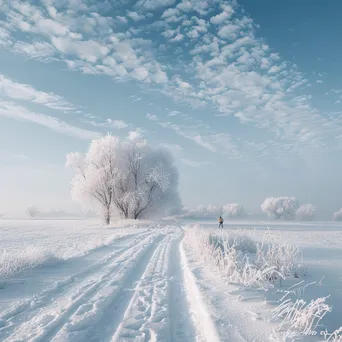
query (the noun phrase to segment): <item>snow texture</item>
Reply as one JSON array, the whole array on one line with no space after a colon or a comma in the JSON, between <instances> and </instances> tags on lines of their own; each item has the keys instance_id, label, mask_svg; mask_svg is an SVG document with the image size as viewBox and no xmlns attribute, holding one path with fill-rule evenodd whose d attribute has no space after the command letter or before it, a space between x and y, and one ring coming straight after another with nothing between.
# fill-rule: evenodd
<instances>
[{"instance_id":1,"label":"snow texture","mask_svg":"<svg viewBox=\"0 0 342 342\"><path fill-rule=\"evenodd\" d=\"M341 341L342 296L340 289L342 228L340 224L294 223L271 223L243 222L226 224L226 229L216 229L216 223L205 222L195 225L164 221L157 223L132 221L128 223L118 222L116 227L100 226L91 221L29 221L0 221L1 242L8 258L14 260L17 256L34 267L26 267L18 273L8 273L4 279L0 293L0 340L9 342L20 341L91 341L123 341L200 342ZM44 255L47 250L54 256L64 256L63 262L52 263L51 255ZM33 248L35 252L25 253L25 246ZM42 264L36 260L51 260Z\"/></svg>"}]
</instances>

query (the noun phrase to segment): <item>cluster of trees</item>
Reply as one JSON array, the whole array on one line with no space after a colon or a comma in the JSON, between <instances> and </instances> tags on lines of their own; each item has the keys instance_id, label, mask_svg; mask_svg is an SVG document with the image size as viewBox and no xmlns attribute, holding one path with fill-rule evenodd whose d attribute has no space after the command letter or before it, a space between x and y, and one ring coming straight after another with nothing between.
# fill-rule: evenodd
<instances>
[{"instance_id":1,"label":"cluster of trees","mask_svg":"<svg viewBox=\"0 0 342 342\"><path fill-rule=\"evenodd\" d=\"M216 206L211 204L207 206L200 206L196 209L184 210L181 216L182 218L197 219L217 219L217 217L221 215L225 218L238 218L245 217L246 215L245 211L242 205L235 203L232 203L221 206Z\"/></svg>"},{"instance_id":2,"label":"cluster of trees","mask_svg":"<svg viewBox=\"0 0 342 342\"><path fill-rule=\"evenodd\" d=\"M336 212L333 214L333 220L336 221L342 221L342 208L340 209Z\"/></svg>"},{"instance_id":3,"label":"cluster of trees","mask_svg":"<svg viewBox=\"0 0 342 342\"><path fill-rule=\"evenodd\" d=\"M267 197L261 206L262 210L269 218L290 220L295 219L306 221L313 220L316 212L316 208L311 204L306 204L300 205L298 200L294 197Z\"/></svg>"},{"instance_id":4,"label":"cluster of trees","mask_svg":"<svg viewBox=\"0 0 342 342\"><path fill-rule=\"evenodd\" d=\"M265 199L265 200L261 206L262 211L270 217L270 218L290 220L295 219L305 221L310 221L314 219L316 212L316 207L311 204L306 204L300 205L299 201L294 197L270 197ZM333 214L333 221L342 221L342 208Z\"/></svg>"},{"instance_id":5,"label":"cluster of trees","mask_svg":"<svg viewBox=\"0 0 342 342\"><path fill-rule=\"evenodd\" d=\"M300 205L299 201L294 197L267 197L261 206L261 210L270 218L275 219L293 220L310 221L314 219L316 211L316 207L311 204L304 204ZM242 205L235 203L231 203L221 206L210 205L206 206L200 206L196 209L192 210L186 210L181 216L182 218L201 219L214 219L221 215L226 219L242 218L248 216ZM340 211L334 214L334 220L342 220L342 208Z\"/></svg>"},{"instance_id":6,"label":"cluster of trees","mask_svg":"<svg viewBox=\"0 0 342 342\"><path fill-rule=\"evenodd\" d=\"M316 212L316 207L311 204L304 204L300 205L299 201L294 197L270 197L265 199L261 206L262 211L266 214L271 218L278 219L291 220L293 219L305 221L310 221L314 219ZM342 208L340 210L334 213L333 216L333 221L342 221Z\"/></svg>"},{"instance_id":7,"label":"cluster of trees","mask_svg":"<svg viewBox=\"0 0 342 342\"><path fill-rule=\"evenodd\" d=\"M91 142L89 149L85 155L75 152L67 155L66 167L70 167L76 172L73 179L71 192L73 199L86 207L92 208L96 207L103 217L105 222L109 225L112 215L131 219L160 217L175 214L182 206L178 189L179 177L172 155L168 150L151 146L142 138L138 132L131 132L127 138L121 141L117 136L107 135Z\"/></svg>"}]
</instances>

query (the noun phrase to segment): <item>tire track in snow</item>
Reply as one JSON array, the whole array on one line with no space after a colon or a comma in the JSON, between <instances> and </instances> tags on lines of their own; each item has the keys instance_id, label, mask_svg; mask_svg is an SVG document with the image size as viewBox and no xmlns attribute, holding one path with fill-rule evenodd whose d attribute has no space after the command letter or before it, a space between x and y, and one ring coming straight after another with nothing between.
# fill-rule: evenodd
<instances>
[{"instance_id":1,"label":"tire track in snow","mask_svg":"<svg viewBox=\"0 0 342 342\"><path fill-rule=\"evenodd\" d=\"M175 236L174 234L165 238L159 245L155 251L142 277L137 285L133 296L123 316L123 319L113 336L111 342L122 341L164 341L169 332L168 327L168 266L171 243Z\"/></svg>"},{"instance_id":2,"label":"tire track in snow","mask_svg":"<svg viewBox=\"0 0 342 342\"><path fill-rule=\"evenodd\" d=\"M57 293L57 297L50 296L55 293L49 293L50 297L45 302L41 299L46 297L46 293L40 298L35 298L34 309L21 325L12 327L17 329L4 341L50 341L53 337L64 325L73 313L79 309L84 303L97 294L112 280L113 273L118 271L126 266L131 264L139 255L149 249L153 242L153 237L150 235L141 240L141 236L125 247L106 258L104 262L90 267L94 272L89 274L91 279L86 278L84 282L74 284L69 282L65 283L72 286L67 286L66 291L61 293ZM42 308L37 312L35 302L42 304L37 306ZM159 234L155 234L154 241L158 238ZM95 266L99 266L100 270L94 270Z\"/></svg>"},{"instance_id":3,"label":"tire track in snow","mask_svg":"<svg viewBox=\"0 0 342 342\"><path fill-rule=\"evenodd\" d=\"M52 286L35 295L31 298L14 303L7 309L0 314L0 341L11 332L16 326L34 315L38 309L47 304L53 297L58 295L79 283L83 280L86 279L103 268L110 263L128 248L134 246L142 239L152 235L155 233L148 231L149 232L144 231L144 232L135 237L133 241L132 241L122 248L108 254L96 262L78 272L59 281L58 281ZM84 290L89 286L91 286L91 282L84 284Z\"/></svg>"},{"instance_id":4,"label":"tire track in snow","mask_svg":"<svg viewBox=\"0 0 342 342\"><path fill-rule=\"evenodd\" d=\"M189 310L191 314L198 335L197 340L209 342L220 342L220 338L215 325L212 319L206 304L203 298L200 290L197 284L195 277L190 268L188 262L183 245L183 241L181 241L180 246L180 254L181 264L183 269L184 285L187 294L187 298L189 305Z\"/></svg>"},{"instance_id":5,"label":"tire track in snow","mask_svg":"<svg viewBox=\"0 0 342 342\"><path fill-rule=\"evenodd\" d=\"M86 333L81 335L75 335L76 339L68 338L68 341L85 341L89 342L102 341L109 341L112 339L122 320L131 300L135 293L134 284L138 283L146 269L150 264L151 258L160 244L161 237L143 253L139 256L135 262L123 276L113 280L114 288L107 295L106 303L100 307L98 318L95 322L90 322L91 326ZM165 240L168 237L164 237ZM61 341L57 339L56 341Z\"/></svg>"},{"instance_id":6,"label":"tire track in snow","mask_svg":"<svg viewBox=\"0 0 342 342\"><path fill-rule=\"evenodd\" d=\"M180 242L183 237L183 233L179 239L172 241L168 268L169 266L168 275L169 275L168 284L169 326L169 338L164 341L177 342L197 342L199 341L197 332L192 320L188 301L187 300L186 290L184 280L184 276L181 264L180 251Z\"/></svg>"}]
</instances>

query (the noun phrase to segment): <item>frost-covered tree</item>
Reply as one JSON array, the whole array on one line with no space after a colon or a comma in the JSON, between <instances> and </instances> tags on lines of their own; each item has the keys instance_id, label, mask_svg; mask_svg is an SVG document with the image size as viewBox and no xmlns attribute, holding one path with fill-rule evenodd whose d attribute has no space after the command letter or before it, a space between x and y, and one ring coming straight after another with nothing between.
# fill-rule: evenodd
<instances>
[{"instance_id":1,"label":"frost-covered tree","mask_svg":"<svg viewBox=\"0 0 342 342\"><path fill-rule=\"evenodd\" d=\"M179 175L173 161L172 155L165 149L152 147L136 132L131 132L127 139L121 140L117 137L109 135L92 141L85 157L79 153L71 153L67 155L66 166L74 169L76 173L72 181L72 198L86 206L91 206L96 203L104 217L105 222L109 224L113 213L120 215L121 217L134 219L151 216L172 214L181 207L181 203L178 188Z\"/></svg>"},{"instance_id":2,"label":"frost-covered tree","mask_svg":"<svg viewBox=\"0 0 342 342\"><path fill-rule=\"evenodd\" d=\"M189 209L183 208L183 212L181 213L180 217L184 218L199 219L215 219L220 215L222 214L222 208L211 204L207 206L200 205L195 209Z\"/></svg>"},{"instance_id":3,"label":"frost-covered tree","mask_svg":"<svg viewBox=\"0 0 342 342\"><path fill-rule=\"evenodd\" d=\"M27 214L29 218L33 218L37 216L39 212L37 208L34 206L30 206L27 210Z\"/></svg>"},{"instance_id":4,"label":"frost-covered tree","mask_svg":"<svg viewBox=\"0 0 342 342\"><path fill-rule=\"evenodd\" d=\"M245 216L246 214L242 205L235 203L232 203L225 205L222 207L222 211L225 218L236 218Z\"/></svg>"},{"instance_id":5,"label":"frost-covered tree","mask_svg":"<svg viewBox=\"0 0 342 342\"><path fill-rule=\"evenodd\" d=\"M221 214L221 208L211 204L206 208L206 213L208 218L215 218Z\"/></svg>"},{"instance_id":6,"label":"frost-covered tree","mask_svg":"<svg viewBox=\"0 0 342 342\"><path fill-rule=\"evenodd\" d=\"M294 197L270 197L265 199L261 206L262 211L271 217L278 219L293 219L299 206L297 199Z\"/></svg>"},{"instance_id":7,"label":"frost-covered tree","mask_svg":"<svg viewBox=\"0 0 342 342\"><path fill-rule=\"evenodd\" d=\"M333 214L333 220L336 221L342 221L342 208L340 209L336 212Z\"/></svg>"},{"instance_id":8,"label":"frost-covered tree","mask_svg":"<svg viewBox=\"0 0 342 342\"><path fill-rule=\"evenodd\" d=\"M305 204L300 206L296 213L296 217L298 220L307 221L312 221L315 215L316 211L316 207L311 204Z\"/></svg>"}]
</instances>

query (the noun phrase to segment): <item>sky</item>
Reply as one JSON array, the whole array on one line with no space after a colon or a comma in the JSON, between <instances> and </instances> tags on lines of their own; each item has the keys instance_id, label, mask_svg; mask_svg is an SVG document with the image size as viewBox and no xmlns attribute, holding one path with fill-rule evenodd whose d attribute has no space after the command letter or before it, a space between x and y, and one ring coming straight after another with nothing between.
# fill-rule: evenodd
<instances>
[{"instance_id":1,"label":"sky","mask_svg":"<svg viewBox=\"0 0 342 342\"><path fill-rule=\"evenodd\" d=\"M28 1L0 0L0 212L4 213L24 210L32 204L43 210L57 208L67 211L79 210L79 206L72 202L70 195L72 172L64 167L66 154L75 151L85 152L91 140L108 133L124 138L133 130L138 130L155 146L161 145L171 150L180 173L180 189L184 205L188 207L211 204L219 205L234 202L241 203L249 212L257 212L266 196L295 196L302 203L313 203L322 217L331 217L333 212L342 207L342 197L339 184L342 167L340 156L342 152L342 51L340 39L342 32L340 16L342 5L341 1L253 0L108 0L104 1L58 0Z\"/></svg>"}]
</instances>

